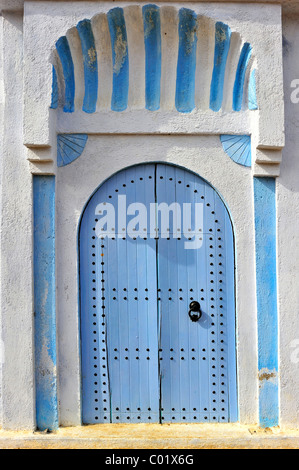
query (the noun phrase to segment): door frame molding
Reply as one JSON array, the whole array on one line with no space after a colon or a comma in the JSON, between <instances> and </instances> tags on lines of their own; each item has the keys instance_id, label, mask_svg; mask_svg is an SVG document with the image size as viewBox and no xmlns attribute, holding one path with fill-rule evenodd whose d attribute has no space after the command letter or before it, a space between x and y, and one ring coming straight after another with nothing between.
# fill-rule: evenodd
<instances>
[{"instance_id":1,"label":"door frame molding","mask_svg":"<svg viewBox=\"0 0 299 470\"><path fill-rule=\"evenodd\" d=\"M257 361L255 316L256 312L254 302L253 267L251 259L254 252L252 230L254 226L253 209L247 196L252 190L251 181L248 177L251 170L235 164L224 152L219 136L145 136L106 135L108 136L89 136L84 150L80 158L60 169L57 174L57 232L56 236L57 280L58 289L64 285L68 286L67 298L61 291L57 298L58 319L59 371L60 422L64 425L78 425L82 422L81 410L78 309L74 300L78 300L77 234L80 217L87 202L97 187L113 174L126 167L147 162L165 162L179 166L196 174L207 181L220 196L229 210L235 232L236 293L238 368L239 412L240 422L256 423L257 399L256 393L257 381L255 374ZM107 158L94 158L97 153L107 152L107 144L111 155ZM227 184L228 178L244 182L241 186ZM74 182L79 174L84 178L78 187L74 188ZM137 150L146 143L146 159ZM240 272L246 272L246 286L242 277ZM247 245L246 254L242 249L245 245L245 239ZM123 149L125 149L127 157L123 160ZM70 330L70 319L72 317L72 325ZM68 329L68 336L63 334ZM248 290L248 280L251 286ZM68 375L73 370L72 377ZM248 356L248 349L252 352ZM209 158L212 152L213 159Z\"/></svg>"}]
</instances>

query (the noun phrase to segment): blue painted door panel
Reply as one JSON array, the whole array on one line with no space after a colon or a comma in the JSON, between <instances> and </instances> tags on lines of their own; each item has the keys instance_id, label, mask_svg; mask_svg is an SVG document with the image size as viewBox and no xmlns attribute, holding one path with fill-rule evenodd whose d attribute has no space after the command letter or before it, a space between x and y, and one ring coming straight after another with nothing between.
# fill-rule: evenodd
<instances>
[{"instance_id":1,"label":"blue painted door panel","mask_svg":"<svg viewBox=\"0 0 299 470\"><path fill-rule=\"evenodd\" d=\"M147 164L129 168L114 175L96 191L86 207L80 226L80 273L83 423L118 422L224 422L237 420L236 364L235 351L234 258L233 231L227 210L215 190L201 178L189 172L171 165ZM181 226L181 232L175 229L170 210L169 225L158 209L160 203L179 203L183 214L186 204L190 204L192 217L188 227ZM116 223L109 226L109 235L98 238L97 224L108 206L98 206L103 202L115 206ZM140 207L133 207L125 222L120 216L122 203L127 207L137 202L147 207L147 223L135 224L136 234L127 223L139 214ZM186 249L186 242L193 243L195 223L194 215L195 203L203 210L203 224L197 227L195 238L201 246L197 249ZM192 322L187 314L191 300L198 300L202 309L202 318L197 322ZM150 233L150 203L155 203L155 222ZM157 237L152 236L157 228Z\"/></svg>"},{"instance_id":2,"label":"blue painted door panel","mask_svg":"<svg viewBox=\"0 0 299 470\"><path fill-rule=\"evenodd\" d=\"M195 202L203 208L203 222L194 235L201 247L197 249L185 249L186 235L195 231L195 221L193 216L190 226L185 227L185 235L173 237L173 222L170 217L170 235L167 239L160 235L158 242L158 280L159 294L160 340L159 351L161 386L161 422L225 422L237 419L236 412L235 338L234 275L233 236L231 223L226 209L221 199L213 188L198 176L173 166L157 165L157 201L164 201L169 205L174 202L191 204L191 213L195 214ZM188 315L189 305L194 299L200 303L203 317L197 322L192 322Z\"/></svg>"},{"instance_id":3,"label":"blue painted door panel","mask_svg":"<svg viewBox=\"0 0 299 470\"><path fill-rule=\"evenodd\" d=\"M159 422L159 388L158 365L156 253L156 240L148 237L147 226L141 227L142 237L135 237L133 230L126 234L126 224L116 220L116 226L111 228L111 235L100 240L96 237L94 228L99 219L96 215L98 204L106 201L116 208L116 215L122 211L118 206L118 196L126 196L126 207L138 201L146 206L154 201L155 181L155 165L147 165L131 168L115 175L99 188L86 208L81 225L80 247L82 340L83 378L83 419L84 423L110 422Z\"/></svg>"},{"instance_id":4,"label":"blue painted door panel","mask_svg":"<svg viewBox=\"0 0 299 470\"><path fill-rule=\"evenodd\" d=\"M142 237L135 237L133 231L123 236L125 225L118 227L117 233L121 238L108 240L108 244L104 243L106 251L107 269L104 274L106 305L108 313L107 318L107 329L108 361L111 396L111 413L113 422L159 422L158 346L157 335L157 306L156 293L157 289L156 270L156 251L155 240L148 237L147 226L141 226ZM107 201L112 193L112 204L119 193L126 194L127 206L137 202L142 203L146 206L154 200L154 165L139 166L117 174L107 187Z\"/></svg>"}]
</instances>

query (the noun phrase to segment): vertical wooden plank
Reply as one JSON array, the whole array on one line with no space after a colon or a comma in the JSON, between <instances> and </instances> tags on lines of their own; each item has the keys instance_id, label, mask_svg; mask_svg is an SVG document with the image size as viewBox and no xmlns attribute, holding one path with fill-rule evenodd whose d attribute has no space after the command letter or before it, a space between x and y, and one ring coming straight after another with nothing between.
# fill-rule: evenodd
<instances>
[{"instance_id":1,"label":"vertical wooden plank","mask_svg":"<svg viewBox=\"0 0 299 470\"><path fill-rule=\"evenodd\" d=\"M36 404L36 418L38 430L54 430L58 428L57 381L56 366L57 362L56 345L56 306L55 257L55 176L33 176L34 231L34 296L35 330Z\"/></svg>"},{"instance_id":2,"label":"vertical wooden plank","mask_svg":"<svg viewBox=\"0 0 299 470\"><path fill-rule=\"evenodd\" d=\"M217 364L217 371L214 378L214 383L216 383L217 390L215 406L217 413L214 419L220 422L225 422L229 421L229 407L233 409L236 405L233 399L233 391L231 398L229 395L229 381L236 389L236 381L232 382L235 377L236 360L234 360L235 354L234 350L236 346L235 339L234 302L227 305L225 303L226 298L234 297L234 278L233 274L234 260L233 250L231 250L233 243L232 228L227 211L223 203L214 190L214 198L213 211L215 212L213 229L214 237L214 265L212 268L214 279L216 283L213 302L214 306L214 320L217 333L217 346L215 349L215 353ZM227 268L227 271L224 270L224 264Z\"/></svg>"},{"instance_id":3,"label":"vertical wooden plank","mask_svg":"<svg viewBox=\"0 0 299 470\"><path fill-rule=\"evenodd\" d=\"M137 262L138 267L137 274L141 273L140 282L143 276L145 285L144 292L141 284L141 295L144 295L145 310L147 313L147 338L145 338L145 332L143 327L143 337L147 344L144 352L144 356L147 366L144 368L147 372L147 381L149 385L149 392L147 412L147 416L145 416L145 422L159 422L160 389L159 378L158 353L158 322L157 299L157 278L156 255L156 240L149 237L149 230L150 226L148 219L147 230L147 240L139 239L138 244L142 247L145 259L145 266L142 268L142 258L138 257ZM141 200L146 205L148 217L150 213L150 203L153 203L155 199L155 165L144 165L138 167L139 171L138 175L139 181L136 187L136 198L138 202L143 191L144 195ZM142 327L142 314L139 312L140 323ZM144 367L141 361L140 368ZM140 345L144 344L144 340Z\"/></svg>"},{"instance_id":4,"label":"vertical wooden plank","mask_svg":"<svg viewBox=\"0 0 299 470\"><path fill-rule=\"evenodd\" d=\"M209 304L208 281L208 272L209 267L207 262L209 246L211 245L211 237L208 231L207 215L205 209L206 203L205 199L207 191L207 186L205 181L196 177L195 196L196 202L203 204L203 225L202 229L203 244L200 250L198 250L197 270L198 280L197 288L192 296L194 300L198 300L201 306L202 314L202 318L200 319L201 327L198 332L198 351L197 355L199 363L199 419L201 422L208 421L209 414L210 381L202 378L209 377L209 358L210 356L208 347L209 343L209 334L211 323Z\"/></svg>"},{"instance_id":5,"label":"vertical wooden plank","mask_svg":"<svg viewBox=\"0 0 299 470\"><path fill-rule=\"evenodd\" d=\"M189 394L190 400L187 418L187 422L199 422L200 405L201 393L200 389L201 379L199 372L199 366L200 358L199 353L200 339L200 331L198 324L188 321L188 333L189 343L187 355L189 368L188 372L189 380L188 379L190 389ZM187 283L183 297L186 303L186 309L189 310L190 301L198 300L203 309L202 301L200 297L200 290L201 286L200 271L203 264L201 261L203 247L197 250L186 250L187 268ZM198 203L197 179L195 175L190 173L185 181L186 195L188 200L193 200L194 203ZM202 238L204 234L196 232L195 238ZM194 211L192 209L192 226L194 230ZM183 313L186 315L187 311Z\"/></svg>"},{"instance_id":6,"label":"vertical wooden plank","mask_svg":"<svg viewBox=\"0 0 299 470\"><path fill-rule=\"evenodd\" d=\"M111 381L111 400L112 408L118 412L116 418L118 422L125 423L131 421L132 406L131 405L131 386L130 367L133 360L130 341L130 332L129 328L130 320L130 308L129 301L130 295L129 286L131 274L131 267L128 255L129 251L129 240L126 235L126 240L109 240L109 249L111 253L114 249L117 254L117 265L116 269L117 279L117 301L118 311L114 308L112 312L115 319L116 319L115 324L118 325L117 337L118 335L119 365L120 381L115 383ZM120 192L124 179L124 174L120 173L109 181L110 194L114 194L116 198ZM118 404L114 404L114 393L116 388L120 388L120 400ZM109 312L109 329L112 330L115 326ZM127 199L127 204L130 199L130 190L133 188L129 186L126 191ZM133 168L131 176L135 173ZM106 275L110 277L109 270ZM108 350L111 346L108 342ZM109 291L107 295L111 295ZM114 197L112 195L112 202Z\"/></svg>"},{"instance_id":7,"label":"vertical wooden plank","mask_svg":"<svg viewBox=\"0 0 299 470\"><path fill-rule=\"evenodd\" d=\"M97 346L93 346L91 356L98 366L94 373L92 395L94 399L94 416L95 422L107 422L111 421L111 392L109 372L109 351L107 343L108 329L108 317L109 313L106 302L106 295L105 274L109 268L107 260L107 238L100 238L96 229L95 233L96 237L91 246L92 251L92 282L96 281L96 295L92 297L92 317L93 333L97 332L96 336L93 340L94 344L97 339ZM107 186L103 185L97 192L98 197L94 197L92 201L92 206L93 210L91 216L95 227L100 218L100 214L95 205L101 203L105 204L106 209L108 210L109 199L107 194L108 190ZM107 231L114 227L106 227Z\"/></svg>"},{"instance_id":8,"label":"vertical wooden plank","mask_svg":"<svg viewBox=\"0 0 299 470\"><path fill-rule=\"evenodd\" d=\"M178 318L177 300L178 278L177 262L176 241L173 240L171 232L171 221L172 215L170 211L170 223L163 231L162 222L165 221L165 214L163 217L163 203L168 205L176 200L175 195L175 167L169 167L157 164L156 181L157 224L159 229L159 237L157 245L158 253L158 294L160 299L159 303L161 322L160 354L161 382L161 414L162 422L177 422L177 411L179 407L179 396L180 388L178 385L180 378L178 370L179 366L178 349L178 328L177 324Z\"/></svg>"},{"instance_id":9,"label":"vertical wooden plank","mask_svg":"<svg viewBox=\"0 0 299 470\"><path fill-rule=\"evenodd\" d=\"M80 268L80 309L81 343L82 381L82 400L83 424L106 422L110 420L109 411L109 380L107 363L106 338L106 309L103 299L103 290L102 273L105 269L105 245L96 232L96 225L99 219L96 211L98 202L105 202L105 193L101 195L100 200L97 198L98 190L90 200L86 207L81 220L79 242Z\"/></svg>"},{"instance_id":10,"label":"vertical wooden plank","mask_svg":"<svg viewBox=\"0 0 299 470\"><path fill-rule=\"evenodd\" d=\"M139 238L135 237L136 233L134 233L134 238L132 239L127 235L126 245L123 249L124 256L119 264L119 275L125 278L126 291L123 292L127 298L126 302L127 314L127 331L128 339L126 344L128 360L128 372L127 395L128 402L125 410L123 407L123 411L127 411L126 416L127 422L138 422L139 393L140 373L139 367L140 361L137 357L136 353L138 336L137 331L137 322L143 318L139 319L137 305L134 299L133 294L136 287L136 275L138 271L136 252L139 242ZM139 168L137 167L126 172L126 186L129 178L133 176L135 183L130 183L125 189L128 204L137 202L139 181ZM120 176L121 180L118 187L122 187L123 177ZM125 273L125 277L121 273Z\"/></svg>"},{"instance_id":11,"label":"vertical wooden plank","mask_svg":"<svg viewBox=\"0 0 299 470\"><path fill-rule=\"evenodd\" d=\"M192 383L189 369L190 367L190 332L198 329L198 324L191 322L188 315L189 305L187 299L182 295L191 288L188 281L189 270L194 256L193 250L186 249L185 244L186 239L184 235L180 240L176 241L177 245L177 256L178 284L176 293L178 309L178 334L179 338L178 351L180 382L180 400L178 414L178 422L190 422L190 403L191 387ZM189 191L192 174L176 167L176 199L184 211L184 203L192 200ZM186 237L191 238L190 233L192 226L192 218L187 229ZM192 202L192 208L194 207Z\"/></svg>"},{"instance_id":12,"label":"vertical wooden plank","mask_svg":"<svg viewBox=\"0 0 299 470\"><path fill-rule=\"evenodd\" d=\"M118 253L116 249L116 240L107 237L101 241L104 247L105 259L107 267L103 276L103 294L105 305L105 310L107 330L106 339L106 345L108 361L110 412L110 416L111 422L115 422L119 417L119 410L121 406L121 392L120 387L112 387L111 384L119 382L121 373L120 366L120 353L119 330L119 323L120 319L117 313L119 299L120 285L121 280L118 276ZM117 194L115 191L115 183L116 175L109 179L99 190L99 193L102 193L102 199L117 208ZM115 329L109 326L115 324Z\"/></svg>"}]
</instances>

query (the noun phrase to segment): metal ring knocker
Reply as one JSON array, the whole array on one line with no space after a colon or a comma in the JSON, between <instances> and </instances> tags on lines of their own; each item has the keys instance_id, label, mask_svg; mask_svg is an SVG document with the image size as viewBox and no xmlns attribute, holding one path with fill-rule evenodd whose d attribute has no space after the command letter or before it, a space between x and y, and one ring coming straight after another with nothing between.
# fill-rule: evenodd
<instances>
[{"instance_id":1,"label":"metal ring knocker","mask_svg":"<svg viewBox=\"0 0 299 470\"><path fill-rule=\"evenodd\" d=\"M199 302L195 301L192 301L189 306L189 316L192 322L196 322L197 321L201 318L202 314Z\"/></svg>"}]
</instances>

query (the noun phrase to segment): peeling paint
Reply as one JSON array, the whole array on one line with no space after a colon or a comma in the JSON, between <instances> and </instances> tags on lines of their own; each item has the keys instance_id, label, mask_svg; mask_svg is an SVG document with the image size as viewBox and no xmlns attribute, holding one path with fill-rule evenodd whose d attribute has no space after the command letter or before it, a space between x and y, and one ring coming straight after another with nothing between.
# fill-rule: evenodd
<instances>
[{"instance_id":1,"label":"peeling paint","mask_svg":"<svg viewBox=\"0 0 299 470\"><path fill-rule=\"evenodd\" d=\"M185 51L186 55L190 55L192 53L193 49L194 42L197 41L196 32L196 27L192 28L187 28L185 32L184 31L185 36L186 46Z\"/></svg>"},{"instance_id":2,"label":"peeling paint","mask_svg":"<svg viewBox=\"0 0 299 470\"><path fill-rule=\"evenodd\" d=\"M114 47L115 56L115 60L114 67L113 66L114 73L119 74L127 56L127 42L123 37L122 30L120 26L117 26L116 31L116 39Z\"/></svg>"},{"instance_id":3,"label":"peeling paint","mask_svg":"<svg viewBox=\"0 0 299 470\"><path fill-rule=\"evenodd\" d=\"M276 382L277 378L277 374L276 370L271 371L267 369L262 369L259 373L259 381L264 381L264 380L268 381L271 380L272 382Z\"/></svg>"},{"instance_id":4,"label":"peeling paint","mask_svg":"<svg viewBox=\"0 0 299 470\"><path fill-rule=\"evenodd\" d=\"M142 85L135 86L133 76L138 76L142 67L141 58L136 57L136 47L132 44L135 40L141 50L141 37L143 32L145 47L145 65L146 71L145 96L146 110L157 111L164 93L161 89L161 71L169 59L166 54L161 55L161 50L168 42L165 37L169 34L167 22L173 23L173 30L171 34L175 34L175 48L179 37L179 54L177 62L176 86L175 90L177 99L173 104L179 112L191 113L199 104L193 95L197 93L208 107L208 98L203 96L210 89L210 110L217 111L221 110L223 98L225 106L228 102L235 112L241 110L246 70L252 47L246 42L240 57L237 74L234 67L227 71L226 61L230 50L230 63L240 51L230 46L231 30L227 24L197 13L195 10L187 8L174 9L179 21L170 18L166 7L148 3L142 7L143 24L138 23L142 20L139 10L141 6L111 8L107 14L102 13L109 26L110 38L106 41L99 40L103 32L94 36L93 27L97 28L97 14L91 20L85 19L79 22L77 26L82 46L84 67L85 92L83 111L93 114L98 108L103 109L108 105L107 98L103 100L98 99L98 80L102 73L102 69L98 75L97 53L100 59L104 56L112 56L113 65L109 64L109 75L101 81L100 96L108 95L109 101L111 90L111 74L113 70L113 94L110 107L114 111L122 111L128 108L128 95L131 107L131 97L138 93L137 89L144 89ZM203 86L195 85L195 75L196 67L206 69L202 74L209 81ZM209 49L215 43L212 82L209 69L212 65L212 56ZM231 80L235 80L235 84L232 104L228 88ZM254 110L258 108L255 100L248 109ZM209 57L208 65L202 66L201 61L205 60ZM240 32L232 33L241 41ZM173 88L174 79L167 83ZM129 55L131 59L131 71L129 72ZM140 102L144 103L144 96L139 96ZM75 98L80 94L81 84ZM124 11L127 11L127 23L125 17ZM133 11L134 22L130 17ZM129 73L132 78L129 84ZM163 31L163 39L161 35L161 27ZM173 55L177 57L177 50ZM81 60L78 56L74 60ZM75 67L82 67L80 63Z\"/></svg>"},{"instance_id":5,"label":"peeling paint","mask_svg":"<svg viewBox=\"0 0 299 470\"><path fill-rule=\"evenodd\" d=\"M95 65L97 61L97 56L96 52L95 47L91 47L88 51L88 58L89 56L88 66L93 70L95 70Z\"/></svg>"},{"instance_id":6,"label":"peeling paint","mask_svg":"<svg viewBox=\"0 0 299 470\"><path fill-rule=\"evenodd\" d=\"M126 26L123 9L118 7L110 10L107 14L109 28L111 40L113 63L113 89L111 101L111 110L119 112L125 110L128 105L129 77L129 60L127 39Z\"/></svg>"},{"instance_id":7,"label":"peeling paint","mask_svg":"<svg viewBox=\"0 0 299 470\"><path fill-rule=\"evenodd\" d=\"M38 373L42 376L43 380L40 383L44 390L47 391L49 387L53 388L51 387L55 384L57 372L57 368L53 361L51 357L51 353L49 344L47 338L43 338L43 343L41 351L39 364L38 367Z\"/></svg>"},{"instance_id":8,"label":"peeling paint","mask_svg":"<svg viewBox=\"0 0 299 470\"><path fill-rule=\"evenodd\" d=\"M147 9L146 16L147 21L144 26L144 38L147 39L150 34L155 28L155 22L153 16L156 12L156 7L152 7Z\"/></svg>"},{"instance_id":9,"label":"peeling paint","mask_svg":"<svg viewBox=\"0 0 299 470\"><path fill-rule=\"evenodd\" d=\"M216 28L215 34L215 38L217 42L222 42L226 41L228 37L227 32L224 24L221 28L221 25L217 30Z\"/></svg>"},{"instance_id":10,"label":"peeling paint","mask_svg":"<svg viewBox=\"0 0 299 470\"><path fill-rule=\"evenodd\" d=\"M215 32L215 41L221 48L221 44L226 42L228 38L228 36L227 32L224 28L224 24L223 27L219 27L219 29L216 29ZM223 59L223 57L222 55L218 55L216 58L215 63L216 66L220 66Z\"/></svg>"}]
</instances>

